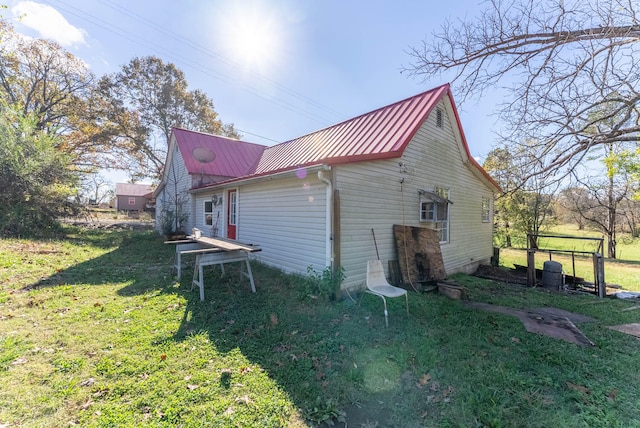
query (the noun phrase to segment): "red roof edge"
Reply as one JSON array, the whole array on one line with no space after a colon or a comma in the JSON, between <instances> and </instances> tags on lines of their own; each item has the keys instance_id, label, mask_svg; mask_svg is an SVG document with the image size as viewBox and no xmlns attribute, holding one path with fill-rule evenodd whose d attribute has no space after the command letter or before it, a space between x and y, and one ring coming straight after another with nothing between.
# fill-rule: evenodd
<instances>
[{"instance_id":1,"label":"red roof edge","mask_svg":"<svg viewBox=\"0 0 640 428\"><path fill-rule=\"evenodd\" d=\"M500 192L502 192L502 188L475 159L471 154L464 132L456 105L452 95L449 88L447 90L449 94L449 99L452 105L453 110L457 125L460 132L461 137L464 149L471 165L479 171L487 180L491 184Z\"/></svg>"}]
</instances>

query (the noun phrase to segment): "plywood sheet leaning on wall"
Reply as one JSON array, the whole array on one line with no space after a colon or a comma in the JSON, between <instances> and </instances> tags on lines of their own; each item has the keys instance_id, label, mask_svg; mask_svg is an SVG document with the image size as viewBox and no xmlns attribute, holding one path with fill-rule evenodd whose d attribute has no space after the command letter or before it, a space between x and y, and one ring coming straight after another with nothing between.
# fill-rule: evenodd
<instances>
[{"instance_id":1,"label":"plywood sheet leaning on wall","mask_svg":"<svg viewBox=\"0 0 640 428\"><path fill-rule=\"evenodd\" d=\"M446 278L446 274L438 237L437 232L428 228L417 227L398 225L394 225L393 228L397 248L400 270L404 284L412 284L418 288L422 282L442 280Z\"/></svg>"}]
</instances>

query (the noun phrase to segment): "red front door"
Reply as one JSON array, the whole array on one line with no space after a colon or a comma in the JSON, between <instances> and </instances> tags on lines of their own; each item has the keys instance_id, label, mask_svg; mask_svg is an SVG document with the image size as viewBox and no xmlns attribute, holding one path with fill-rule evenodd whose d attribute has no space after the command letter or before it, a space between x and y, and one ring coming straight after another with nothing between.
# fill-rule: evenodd
<instances>
[{"instance_id":1,"label":"red front door","mask_svg":"<svg viewBox=\"0 0 640 428\"><path fill-rule=\"evenodd\" d=\"M227 202L228 200L227 209L227 238L232 239L236 239L237 219L237 190L229 190L228 195Z\"/></svg>"}]
</instances>

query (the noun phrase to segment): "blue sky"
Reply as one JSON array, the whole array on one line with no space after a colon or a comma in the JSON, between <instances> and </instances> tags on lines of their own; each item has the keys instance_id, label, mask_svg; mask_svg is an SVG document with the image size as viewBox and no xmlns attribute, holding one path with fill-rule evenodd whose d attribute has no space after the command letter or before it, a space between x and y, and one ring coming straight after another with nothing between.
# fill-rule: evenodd
<instances>
[{"instance_id":1,"label":"blue sky","mask_svg":"<svg viewBox=\"0 0 640 428\"><path fill-rule=\"evenodd\" d=\"M96 75L118 71L121 66L137 56L155 55L175 64L185 73L191 89L202 89L212 99L223 122L232 122L244 135L243 140L269 145L302 135L419 93L449 81L451 76L444 75L424 83L400 73L400 68L411 61L407 51L437 30L444 21L473 16L480 10L479 0L426 1L262 0L232 1L176 0L53 0L31 1L4 0L10 9L2 14L12 21L17 31L29 36L53 39L88 64ZM497 96L468 101L462 106L454 85L453 90L472 155L481 161L495 144L493 111Z\"/></svg>"}]
</instances>

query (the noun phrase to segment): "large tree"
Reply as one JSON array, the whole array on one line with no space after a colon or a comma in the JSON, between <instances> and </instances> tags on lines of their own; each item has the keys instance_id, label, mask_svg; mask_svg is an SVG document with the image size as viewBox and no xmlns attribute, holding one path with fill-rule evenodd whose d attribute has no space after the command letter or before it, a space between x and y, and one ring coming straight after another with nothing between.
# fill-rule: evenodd
<instances>
[{"instance_id":1,"label":"large tree","mask_svg":"<svg viewBox=\"0 0 640 428\"><path fill-rule=\"evenodd\" d=\"M604 152L602 159L604 166L604 174L596 170L592 175L583 174L581 177L574 173L575 180L583 190L579 192L575 191L564 192L562 200L565 207L580 216L604 234L607 239L607 258L617 258L617 245L616 238L620 225L618 221L622 220L620 209L623 202L629 200L635 189L630 178L630 171L635 170L638 160L634 154L620 148L614 142L603 146Z\"/></svg>"},{"instance_id":2,"label":"large tree","mask_svg":"<svg viewBox=\"0 0 640 428\"><path fill-rule=\"evenodd\" d=\"M57 218L71 208L69 201L75 191L76 175L72 173L69 167L69 156L62 153L55 147L59 144L58 137L37 128L40 117L34 114L25 114L0 102L0 184L0 236L44 235L57 230Z\"/></svg>"},{"instance_id":3,"label":"large tree","mask_svg":"<svg viewBox=\"0 0 640 428\"><path fill-rule=\"evenodd\" d=\"M139 151L145 155L139 165L141 175L161 177L172 128L179 127L238 138L238 135L231 124L224 124L218 119L213 102L205 93L199 90L189 90L184 73L171 63L166 63L161 59L154 56L133 59L122 67L121 71L103 77L100 82L100 88L103 95L111 104L113 111L134 111L138 114L139 124L144 131L144 140L137 142Z\"/></svg>"},{"instance_id":4,"label":"large tree","mask_svg":"<svg viewBox=\"0 0 640 428\"><path fill-rule=\"evenodd\" d=\"M145 139L134 112L112 109L96 89L96 81L86 64L55 43L46 40L26 38L17 33L6 21L0 20L0 101L34 120L36 129L60 136L56 141L58 151L70 156L70 164L75 170L90 171L105 167L115 167L126 169L127 164L120 160L138 156L136 143Z\"/></svg>"},{"instance_id":5,"label":"large tree","mask_svg":"<svg viewBox=\"0 0 640 428\"><path fill-rule=\"evenodd\" d=\"M505 103L500 106L499 113L505 127L503 140L511 145L537 141L537 153L549 161L538 174L550 175L569 171L584 160L591 148L612 143L630 142L637 144L640 127L640 23L638 13L640 6L636 0L518 0L512 1L490 0L484 3L486 7L477 19L447 22L430 38L410 50L412 61L404 71L426 80L447 71L453 72L453 79L462 99L478 96L500 85L508 92ZM602 115L604 105L608 114Z\"/></svg>"},{"instance_id":6,"label":"large tree","mask_svg":"<svg viewBox=\"0 0 640 428\"><path fill-rule=\"evenodd\" d=\"M524 245L526 234L536 235L542 232L547 227L553 224L554 214L552 207L554 186L552 186L540 176L535 174L530 176L533 168L541 169L543 165L530 159L532 155L525 147L515 150L504 147L493 149L488 155L482 166L497 180L504 192L495 200L495 236L497 244L511 247L515 238Z\"/></svg>"}]
</instances>

